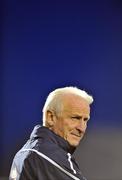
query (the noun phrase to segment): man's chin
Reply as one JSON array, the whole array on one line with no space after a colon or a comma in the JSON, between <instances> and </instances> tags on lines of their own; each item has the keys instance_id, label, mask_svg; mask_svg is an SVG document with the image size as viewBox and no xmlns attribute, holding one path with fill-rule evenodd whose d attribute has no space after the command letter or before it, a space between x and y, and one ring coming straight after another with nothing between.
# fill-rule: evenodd
<instances>
[{"instance_id":1,"label":"man's chin","mask_svg":"<svg viewBox=\"0 0 122 180\"><path fill-rule=\"evenodd\" d=\"M82 138L77 136L74 136L73 134L73 138L69 139L69 141L68 141L71 146L76 148L79 144L81 140L83 137Z\"/></svg>"},{"instance_id":2,"label":"man's chin","mask_svg":"<svg viewBox=\"0 0 122 180\"><path fill-rule=\"evenodd\" d=\"M76 148L79 144L81 142L77 142L73 141L75 142L71 141L73 142L69 142L70 146L73 146L71 147Z\"/></svg>"}]
</instances>

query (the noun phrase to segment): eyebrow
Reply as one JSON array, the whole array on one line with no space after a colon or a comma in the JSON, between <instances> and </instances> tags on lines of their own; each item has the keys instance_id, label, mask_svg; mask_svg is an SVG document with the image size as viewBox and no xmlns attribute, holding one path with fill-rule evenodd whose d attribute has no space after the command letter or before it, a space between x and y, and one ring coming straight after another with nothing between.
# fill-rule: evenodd
<instances>
[{"instance_id":1,"label":"eyebrow","mask_svg":"<svg viewBox=\"0 0 122 180\"><path fill-rule=\"evenodd\" d=\"M77 118L82 118L82 115L77 114L73 114L70 116L79 117ZM84 118L88 118L89 121L90 117L89 115Z\"/></svg>"}]
</instances>

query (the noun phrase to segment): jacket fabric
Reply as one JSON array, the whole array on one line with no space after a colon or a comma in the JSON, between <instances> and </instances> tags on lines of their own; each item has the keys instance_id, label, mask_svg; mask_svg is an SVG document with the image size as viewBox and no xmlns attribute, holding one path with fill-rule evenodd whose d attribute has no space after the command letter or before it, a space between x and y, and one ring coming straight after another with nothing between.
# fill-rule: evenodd
<instances>
[{"instance_id":1,"label":"jacket fabric","mask_svg":"<svg viewBox=\"0 0 122 180\"><path fill-rule=\"evenodd\" d=\"M66 141L61 137L57 135L52 131L45 127L38 125L37 125L32 132L30 138L22 148L17 153L14 158L11 169L10 173L9 180L73 180L71 179L80 180L86 180L86 179L82 174L74 158L72 155L74 151L71 147L67 141Z\"/></svg>"}]
</instances>

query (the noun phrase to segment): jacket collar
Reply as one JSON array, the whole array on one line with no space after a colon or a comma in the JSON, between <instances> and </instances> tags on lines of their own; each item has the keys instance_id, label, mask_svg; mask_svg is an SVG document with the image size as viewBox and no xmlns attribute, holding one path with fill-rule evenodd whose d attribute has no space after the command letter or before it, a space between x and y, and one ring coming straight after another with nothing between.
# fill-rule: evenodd
<instances>
[{"instance_id":1,"label":"jacket collar","mask_svg":"<svg viewBox=\"0 0 122 180\"><path fill-rule=\"evenodd\" d=\"M56 134L48 128L43 126L37 125L36 125L33 130L31 134L30 139L35 139L42 138L46 140L46 141L50 141L50 142L54 143L67 152L71 153L72 155L73 153L75 149L76 148L72 148L67 141L63 139L63 138Z\"/></svg>"}]
</instances>

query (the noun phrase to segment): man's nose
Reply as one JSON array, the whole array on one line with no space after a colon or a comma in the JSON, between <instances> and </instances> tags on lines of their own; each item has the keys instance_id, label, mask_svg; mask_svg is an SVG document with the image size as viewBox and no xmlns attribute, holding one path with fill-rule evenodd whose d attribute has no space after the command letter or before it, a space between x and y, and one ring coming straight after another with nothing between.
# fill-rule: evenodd
<instances>
[{"instance_id":1,"label":"man's nose","mask_svg":"<svg viewBox=\"0 0 122 180\"><path fill-rule=\"evenodd\" d=\"M82 119L83 120L79 121L77 128L79 130L84 133L85 133L87 127L87 123Z\"/></svg>"}]
</instances>

